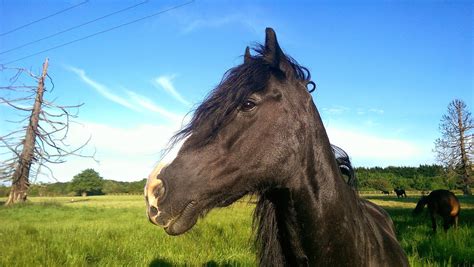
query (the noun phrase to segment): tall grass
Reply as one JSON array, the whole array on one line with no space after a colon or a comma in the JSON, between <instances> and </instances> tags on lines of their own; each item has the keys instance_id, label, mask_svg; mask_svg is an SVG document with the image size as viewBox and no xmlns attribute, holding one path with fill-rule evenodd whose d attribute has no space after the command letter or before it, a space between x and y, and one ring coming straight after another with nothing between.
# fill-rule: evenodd
<instances>
[{"instance_id":1,"label":"tall grass","mask_svg":"<svg viewBox=\"0 0 474 267\"><path fill-rule=\"evenodd\" d=\"M177 237L168 236L164 231L149 223L146 218L143 199L138 196L100 196L102 197L72 198L32 198L30 203L9 207L0 207L0 266L170 266L174 265L209 266L256 266L255 249L252 244L251 235L251 214L254 206L240 201L228 208L214 210L188 233ZM470 266L474 264L474 200L470 198L462 198L461 228L445 233L441 230L435 235L431 234L430 220L425 215L415 219L410 215L416 199L398 199L391 197L370 197L371 201L383 206L392 216L397 228L399 240L407 253L413 266Z\"/></svg>"},{"instance_id":2,"label":"tall grass","mask_svg":"<svg viewBox=\"0 0 474 267\"><path fill-rule=\"evenodd\" d=\"M122 197L96 197L73 202L65 199L55 199L51 202L39 202L35 199L29 204L0 208L0 239L0 266L124 266L159 266L176 265L186 263L191 265L214 264L222 265L235 263L247 265L255 265L252 246L249 241L251 217L251 210L246 205L239 203L230 208L212 212L188 234L176 237L170 237L164 231L149 223L146 218L143 199L139 197Z\"/></svg>"}]
</instances>

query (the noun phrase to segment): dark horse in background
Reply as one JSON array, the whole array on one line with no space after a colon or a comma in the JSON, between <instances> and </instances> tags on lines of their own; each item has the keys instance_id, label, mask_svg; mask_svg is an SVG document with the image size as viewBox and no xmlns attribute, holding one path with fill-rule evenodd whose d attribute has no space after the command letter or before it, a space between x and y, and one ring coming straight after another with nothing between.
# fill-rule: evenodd
<instances>
[{"instance_id":1,"label":"dark horse in background","mask_svg":"<svg viewBox=\"0 0 474 267\"><path fill-rule=\"evenodd\" d=\"M413 210L414 215L420 214L425 206L427 205L431 219L433 232L436 232L437 225L435 216L436 214L442 217L444 222L443 226L446 232L453 224L456 228L458 225L458 220L461 208L460 203L457 197L451 192L447 190L440 189L432 191L428 196L423 196L418 202L415 209Z\"/></svg>"},{"instance_id":2,"label":"dark horse in background","mask_svg":"<svg viewBox=\"0 0 474 267\"><path fill-rule=\"evenodd\" d=\"M258 200L254 214L254 225L260 266L408 266L407 258L396 238L394 226L389 216L383 209L372 203L358 197L357 192L347 185L343 178L318 111L307 88L307 84L312 84L309 71L282 52L273 29L267 28L265 44L254 49L257 54L252 56L246 48L244 63L229 70L221 82L196 109L190 122L172 140L185 140L176 157L169 165L161 169L157 168L150 174L145 190L148 217L151 222L162 227L169 235L180 235L192 228L198 219L214 208L228 206L246 194L257 194Z\"/></svg>"},{"instance_id":3,"label":"dark horse in background","mask_svg":"<svg viewBox=\"0 0 474 267\"><path fill-rule=\"evenodd\" d=\"M407 197L406 193L404 189L403 189L398 188L394 189L395 194L396 192L397 198L404 197L406 198Z\"/></svg>"}]
</instances>

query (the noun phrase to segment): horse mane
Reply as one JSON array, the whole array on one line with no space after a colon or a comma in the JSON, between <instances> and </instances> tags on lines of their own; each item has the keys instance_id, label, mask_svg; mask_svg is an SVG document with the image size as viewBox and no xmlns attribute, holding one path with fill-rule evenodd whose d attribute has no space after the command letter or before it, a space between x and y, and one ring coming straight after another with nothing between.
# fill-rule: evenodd
<instances>
[{"instance_id":1,"label":"horse mane","mask_svg":"<svg viewBox=\"0 0 474 267\"><path fill-rule=\"evenodd\" d=\"M428 202L429 200L428 196L423 196L418 202L413 212L414 215L416 215L420 214L425 206Z\"/></svg>"},{"instance_id":2,"label":"horse mane","mask_svg":"<svg viewBox=\"0 0 474 267\"><path fill-rule=\"evenodd\" d=\"M186 125L173 136L170 141L170 147L172 147L180 141L192 135L197 137L192 140L190 145L198 147L208 144L224 126L228 124L235 116L235 112L240 106L243 101L253 93L264 91L272 74L281 79L292 77L298 80L309 82L311 78L310 73L308 69L300 65L291 56L283 55L282 61L286 63L289 68L284 72L278 69L273 68L265 58L265 49L263 45L258 44L253 49L256 54L247 61L240 65L230 69L225 73L220 83L211 91L200 105L195 110L190 122Z\"/></svg>"},{"instance_id":3,"label":"horse mane","mask_svg":"<svg viewBox=\"0 0 474 267\"><path fill-rule=\"evenodd\" d=\"M259 266L284 266L285 261L283 255L278 233L277 215L276 212L277 207L275 205L271 200L263 195L260 195L254 212L252 226L254 233L255 239L254 243L257 248L257 253Z\"/></svg>"},{"instance_id":4,"label":"horse mane","mask_svg":"<svg viewBox=\"0 0 474 267\"><path fill-rule=\"evenodd\" d=\"M271 188L269 189L264 189L258 192L259 198L254 213L252 226L255 237L254 245L258 248L257 253L259 266L298 266L307 264L307 258L299 241L300 229L296 220L296 214L291 196L288 189L280 188Z\"/></svg>"}]
</instances>

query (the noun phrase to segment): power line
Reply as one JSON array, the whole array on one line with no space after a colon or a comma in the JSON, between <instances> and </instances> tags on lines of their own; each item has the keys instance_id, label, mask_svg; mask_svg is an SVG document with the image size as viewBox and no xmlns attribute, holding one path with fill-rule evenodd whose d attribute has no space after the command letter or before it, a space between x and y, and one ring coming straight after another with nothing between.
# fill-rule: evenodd
<instances>
[{"instance_id":1,"label":"power line","mask_svg":"<svg viewBox=\"0 0 474 267\"><path fill-rule=\"evenodd\" d=\"M37 55L46 52L75 43L89 38L95 36L126 26L146 19L165 13L182 7L190 4L195 1L193 0L186 2L158 12L138 19L109 28L89 35L70 41L50 48L37 52L21 58L13 60L9 62L2 64L5 65L9 64Z\"/></svg>"},{"instance_id":2,"label":"power line","mask_svg":"<svg viewBox=\"0 0 474 267\"><path fill-rule=\"evenodd\" d=\"M47 16L36 20L26 24L13 29L6 32L0 34L0 37L14 32L31 25L33 24L57 15L65 12L72 9L80 6L90 1L88 0L86 0L70 7L59 11L55 13L51 14Z\"/></svg>"},{"instance_id":3,"label":"power line","mask_svg":"<svg viewBox=\"0 0 474 267\"><path fill-rule=\"evenodd\" d=\"M103 19L117 14L128 10L136 7L140 5L144 4L150 0L146 0L139 3L125 8L105 15L97 18L78 25L69 28L55 33L36 40L26 43L23 44L5 51L0 52L0 55L13 51L38 42L51 38L64 33L84 26Z\"/></svg>"}]
</instances>

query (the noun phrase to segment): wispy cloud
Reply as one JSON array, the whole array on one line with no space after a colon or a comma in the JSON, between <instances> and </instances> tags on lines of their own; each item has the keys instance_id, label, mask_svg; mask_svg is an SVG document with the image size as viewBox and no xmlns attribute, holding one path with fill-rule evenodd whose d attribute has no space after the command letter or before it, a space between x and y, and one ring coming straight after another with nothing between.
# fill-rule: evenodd
<instances>
[{"instance_id":1,"label":"wispy cloud","mask_svg":"<svg viewBox=\"0 0 474 267\"><path fill-rule=\"evenodd\" d=\"M384 110L376 108L371 108L367 111L374 113L380 114L384 114Z\"/></svg>"},{"instance_id":2,"label":"wispy cloud","mask_svg":"<svg viewBox=\"0 0 474 267\"><path fill-rule=\"evenodd\" d=\"M386 112L382 109L378 108L369 108L369 110L367 111L374 113L380 114L384 114Z\"/></svg>"},{"instance_id":3,"label":"wispy cloud","mask_svg":"<svg viewBox=\"0 0 474 267\"><path fill-rule=\"evenodd\" d=\"M150 99L144 96L138 94L132 91L126 90L127 94L131 97L131 99L139 105L147 110L157 113L171 120L176 121L180 121L182 120L184 116L182 115L171 112L157 105Z\"/></svg>"},{"instance_id":4,"label":"wispy cloud","mask_svg":"<svg viewBox=\"0 0 474 267\"><path fill-rule=\"evenodd\" d=\"M341 114L350 110L349 108L342 106L333 106L328 108L324 107L323 106L322 111L330 115L337 115Z\"/></svg>"},{"instance_id":5,"label":"wispy cloud","mask_svg":"<svg viewBox=\"0 0 474 267\"><path fill-rule=\"evenodd\" d=\"M354 109L352 109L348 107L335 105L336 106L327 107L323 107L322 110L325 113L329 115L338 115L349 112L354 111ZM360 107L356 109L355 110L355 114L359 115L363 115L376 114L380 115L384 114L384 110L383 109L375 108L360 108Z\"/></svg>"},{"instance_id":6,"label":"wispy cloud","mask_svg":"<svg viewBox=\"0 0 474 267\"><path fill-rule=\"evenodd\" d=\"M68 69L78 75L81 80L90 86L94 89L100 94L104 97L110 100L127 108L137 111L137 108L131 103L125 99L111 92L111 90L106 87L106 86L95 81L86 75L85 71L81 69L73 67L68 67Z\"/></svg>"},{"instance_id":7,"label":"wispy cloud","mask_svg":"<svg viewBox=\"0 0 474 267\"><path fill-rule=\"evenodd\" d=\"M168 76L164 75L158 77L154 79L154 82L155 86L160 86L168 93L180 102L188 106L190 106L190 102L189 102L182 97L175 88L172 82L175 76Z\"/></svg>"},{"instance_id":8,"label":"wispy cloud","mask_svg":"<svg viewBox=\"0 0 474 267\"><path fill-rule=\"evenodd\" d=\"M137 93L133 91L124 89L129 98L126 99L111 92L111 90L106 86L98 82L87 76L84 70L78 68L72 67L67 68L74 73L84 82L93 88L97 92L104 97L116 103L121 105L134 111L150 111L158 114L172 121L177 121L182 122L184 115L175 113L168 110L154 103L151 99ZM161 79L164 86L173 92L174 89L173 85L165 79Z\"/></svg>"}]
</instances>

